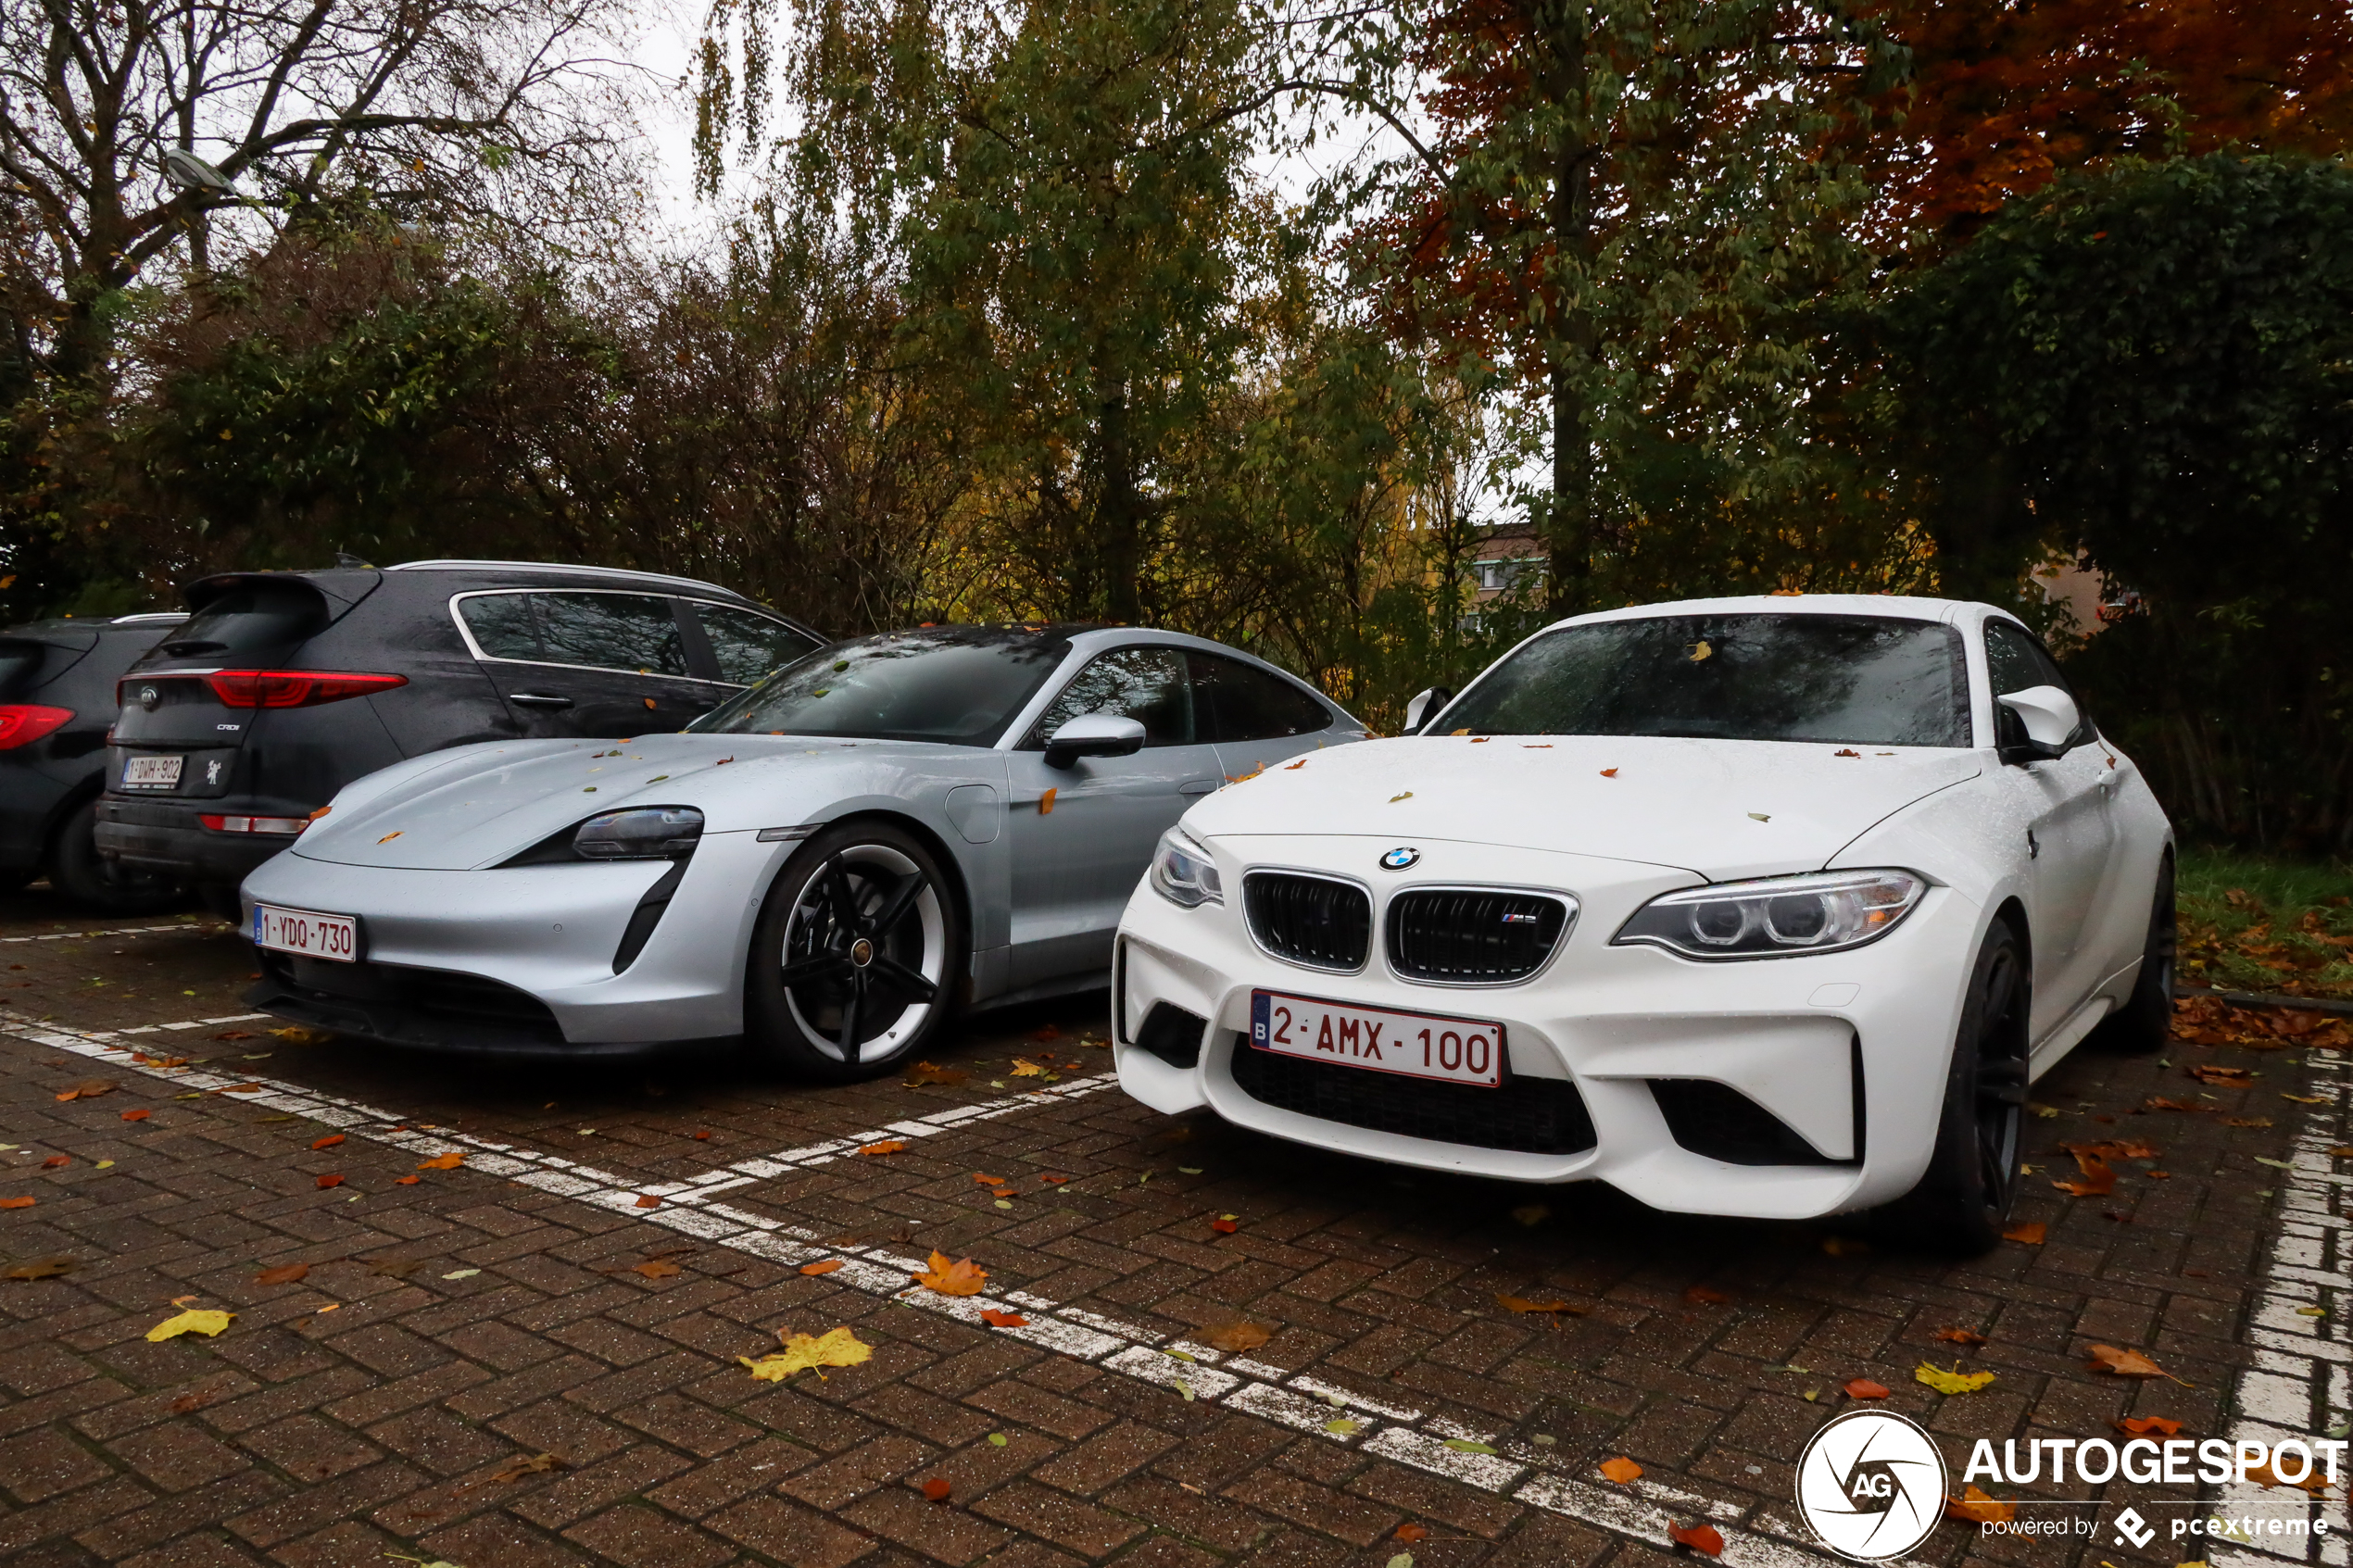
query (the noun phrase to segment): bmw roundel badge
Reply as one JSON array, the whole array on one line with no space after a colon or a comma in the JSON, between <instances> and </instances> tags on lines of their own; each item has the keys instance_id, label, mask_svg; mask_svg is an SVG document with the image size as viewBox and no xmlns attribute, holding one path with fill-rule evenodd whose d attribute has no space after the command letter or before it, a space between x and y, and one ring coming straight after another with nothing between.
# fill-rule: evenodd
<instances>
[{"instance_id":1,"label":"bmw roundel badge","mask_svg":"<svg viewBox=\"0 0 2353 1568\"><path fill-rule=\"evenodd\" d=\"M1383 869L1390 871L1403 871L1415 865L1420 858L1420 852L1417 848L1403 847L1389 850L1379 858L1379 864Z\"/></svg>"}]
</instances>

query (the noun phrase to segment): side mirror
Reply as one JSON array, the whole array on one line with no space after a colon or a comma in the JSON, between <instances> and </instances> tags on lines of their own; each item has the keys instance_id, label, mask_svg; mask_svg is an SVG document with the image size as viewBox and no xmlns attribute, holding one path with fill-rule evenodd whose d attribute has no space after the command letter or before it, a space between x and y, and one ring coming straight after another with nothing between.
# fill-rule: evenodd
<instances>
[{"instance_id":1,"label":"side mirror","mask_svg":"<svg viewBox=\"0 0 2353 1568\"><path fill-rule=\"evenodd\" d=\"M1406 709L1404 734L1418 734L1427 721L1436 717L1454 696L1452 688L1435 686L1423 691L1409 700Z\"/></svg>"},{"instance_id":2,"label":"side mirror","mask_svg":"<svg viewBox=\"0 0 2353 1568\"><path fill-rule=\"evenodd\" d=\"M2067 752L2069 740L2082 725L2081 712L2070 695L2055 685L2040 685L1996 696L1997 753L2002 763L2017 765L2059 758Z\"/></svg>"},{"instance_id":3,"label":"side mirror","mask_svg":"<svg viewBox=\"0 0 2353 1568\"><path fill-rule=\"evenodd\" d=\"M1050 767L1068 769L1081 757L1131 755L1143 747L1148 734L1143 724L1136 719L1102 712L1079 715L1067 721L1046 740L1045 761Z\"/></svg>"}]
</instances>

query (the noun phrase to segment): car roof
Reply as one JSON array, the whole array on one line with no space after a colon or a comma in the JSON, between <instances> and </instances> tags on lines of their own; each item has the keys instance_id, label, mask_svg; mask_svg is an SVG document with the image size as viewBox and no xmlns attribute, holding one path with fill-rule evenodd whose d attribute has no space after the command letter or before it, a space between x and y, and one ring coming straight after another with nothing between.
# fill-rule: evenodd
<instances>
[{"instance_id":1,"label":"car roof","mask_svg":"<svg viewBox=\"0 0 2353 1568\"><path fill-rule=\"evenodd\" d=\"M404 562L382 569L387 571L449 571L535 574L610 580L620 583L663 586L672 590L711 594L728 600L749 604L757 603L739 592L702 580L634 570L547 562L447 558Z\"/></svg>"},{"instance_id":2,"label":"car roof","mask_svg":"<svg viewBox=\"0 0 2353 1568\"><path fill-rule=\"evenodd\" d=\"M1640 604L1566 618L1555 625L1583 624L1677 615L1749 614L1818 614L1905 619L1958 624L1988 615L2007 613L1981 603L1913 596L1857 594L1770 594L1708 597Z\"/></svg>"}]
</instances>

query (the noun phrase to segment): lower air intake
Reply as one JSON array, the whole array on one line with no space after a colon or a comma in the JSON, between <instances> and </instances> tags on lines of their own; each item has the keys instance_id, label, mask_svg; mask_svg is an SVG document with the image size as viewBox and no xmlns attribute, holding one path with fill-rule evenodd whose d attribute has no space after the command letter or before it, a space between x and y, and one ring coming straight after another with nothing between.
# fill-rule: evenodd
<instances>
[{"instance_id":1,"label":"lower air intake","mask_svg":"<svg viewBox=\"0 0 2353 1568\"><path fill-rule=\"evenodd\" d=\"M1747 1166L1844 1164L1823 1155L1793 1128L1754 1100L1724 1084L1702 1080L1651 1079L1651 1089L1676 1143L1689 1151L1729 1163Z\"/></svg>"},{"instance_id":2,"label":"lower air intake","mask_svg":"<svg viewBox=\"0 0 2353 1568\"><path fill-rule=\"evenodd\" d=\"M1573 1084L1558 1079L1512 1078L1497 1088L1445 1083L1306 1060L1261 1050L1237 1040L1230 1069L1233 1081L1247 1096L1265 1105L1346 1125L1457 1146L1549 1155L1567 1155L1594 1148L1596 1136L1587 1108Z\"/></svg>"}]
</instances>

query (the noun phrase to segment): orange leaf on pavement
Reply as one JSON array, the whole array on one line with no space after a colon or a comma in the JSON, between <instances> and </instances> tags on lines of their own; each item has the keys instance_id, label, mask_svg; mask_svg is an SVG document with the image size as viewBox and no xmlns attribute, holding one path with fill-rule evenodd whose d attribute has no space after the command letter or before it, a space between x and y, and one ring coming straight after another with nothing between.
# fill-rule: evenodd
<instances>
[{"instance_id":1,"label":"orange leaf on pavement","mask_svg":"<svg viewBox=\"0 0 2353 1568\"><path fill-rule=\"evenodd\" d=\"M2243 1085L2251 1084L2253 1074L2250 1069L2206 1063L2199 1063L2185 1069L2188 1074L2199 1082L2216 1085Z\"/></svg>"},{"instance_id":2,"label":"orange leaf on pavement","mask_svg":"<svg viewBox=\"0 0 2353 1568\"><path fill-rule=\"evenodd\" d=\"M826 1274L838 1270L844 1266L844 1260L833 1259L810 1263L801 1266L799 1271L802 1275L814 1276Z\"/></svg>"},{"instance_id":3,"label":"orange leaf on pavement","mask_svg":"<svg viewBox=\"0 0 2353 1568\"><path fill-rule=\"evenodd\" d=\"M1038 1177L1042 1184L1052 1185L1067 1185L1073 1178L1067 1175L1060 1174L1048 1174Z\"/></svg>"},{"instance_id":4,"label":"orange leaf on pavement","mask_svg":"<svg viewBox=\"0 0 2353 1568\"><path fill-rule=\"evenodd\" d=\"M0 1198L0 1209L15 1210L34 1206L37 1198L29 1196Z\"/></svg>"},{"instance_id":5,"label":"orange leaf on pavement","mask_svg":"<svg viewBox=\"0 0 2353 1568\"><path fill-rule=\"evenodd\" d=\"M1975 1486L1969 1486L1961 1498L1945 1498L1945 1514L1960 1521L1982 1524L2009 1522L2015 1515L2014 1506L1993 1498Z\"/></svg>"},{"instance_id":6,"label":"orange leaf on pavement","mask_svg":"<svg viewBox=\"0 0 2353 1568\"><path fill-rule=\"evenodd\" d=\"M1843 1385L1844 1391L1852 1398L1858 1399L1881 1399L1889 1397L1890 1391L1886 1386L1866 1378L1856 1378Z\"/></svg>"},{"instance_id":7,"label":"orange leaf on pavement","mask_svg":"<svg viewBox=\"0 0 2353 1568\"><path fill-rule=\"evenodd\" d=\"M305 1278L309 1271L308 1264L296 1263L264 1270L257 1275L255 1283L265 1286L296 1283Z\"/></svg>"},{"instance_id":8,"label":"orange leaf on pavement","mask_svg":"<svg viewBox=\"0 0 2353 1568\"><path fill-rule=\"evenodd\" d=\"M2136 1350L2095 1343L2091 1348L2093 1361L2088 1363L2091 1369L2109 1372L2118 1375L2138 1377L2171 1376L2164 1370L2144 1354Z\"/></svg>"},{"instance_id":9,"label":"orange leaf on pavement","mask_svg":"<svg viewBox=\"0 0 2353 1568\"><path fill-rule=\"evenodd\" d=\"M1687 1288L1684 1294L1685 1300L1693 1304L1711 1305L1730 1304L1733 1298L1723 1292L1703 1286L1695 1286Z\"/></svg>"},{"instance_id":10,"label":"orange leaf on pavement","mask_svg":"<svg viewBox=\"0 0 2353 1568\"><path fill-rule=\"evenodd\" d=\"M1947 1327L1935 1332L1933 1337L1940 1341L1970 1346L1982 1346L1989 1342L1986 1336L1973 1330L1958 1327Z\"/></svg>"},{"instance_id":11,"label":"orange leaf on pavement","mask_svg":"<svg viewBox=\"0 0 2353 1568\"><path fill-rule=\"evenodd\" d=\"M682 1273L680 1266L663 1258L651 1258L633 1266L633 1271L648 1279L657 1279L676 1276Z\"/></svg>"},{"instance_id":12,"label":"orange leaf on pavement","mask_svg":"<svg viewBox=\"0 0 2353 1568\"><path fill-rule=\"evenodd\" d=\"M1598 1467L1600 1474L1613 1482L1627 1484L1640 1478L1643 1474L1642 1468L1629 1458L1617 1456L1603 1461Z\"/></svg>"},{"instance_id":13,"label":"orange leaf on pavement","mask_svg":"<svg viewBox=\"0 0 2353 1568\"><path fill-rule=\"evenodd\" d=\"M1567 1313L1583 1315L1588 1309L1565 1300L1538 1300L1500 1293L1494 1297L1499 1305L1515 1313Z\"/></svg>"},{"instance_id":14,"label":"orange leaf on pavement","mask_svg":"<svg viewBox=\"0 0 2353 1568\"><path fill-rule=\"evenodd\" d=\"M855 1152L862 1156L885 1156L902 1151L906 1146L903 1140L886 1140L859 1147Z\"/></svg>"},{"instance_id":15,"label":"orange leaf on pavement","mask_svg":"<svg viewBox=\"0 0 2353 1568\"><path fill-rule=\"evenodd\" d=\"M1691 1525L1672 1525L1667 1533L1673 1544L1712 1556L1720 1556L1724 1549L1724 1541L1719 1532L1710 1524L1702 1523Z\"/></svg>"},{"instance_id":16,"label":"orange leaf on pavement","mask_svg":"<svg viewBox=\"0 0 2353 1568\"><path fill-rule=\"evenodd\" d=\"M322 1149L342 1144L346 1141L346 1135L336 1134L317 1139L311 1146L312 1150Z\"/></svg>"},{"instance_id":17,"label":"orange leaf on pavement","mask_svg":"<svg viewBox=\"0 0 2353 1568\"><path fill-rule=\"evenodd\" d=\"M446 1170L456 1169L462 1164L464 1157L463 1152L452 1150L420 1162L416 1169L422 1170Z\"/></svg>"},{"instance_id":18,"label":"orange leaf on pavement","mask_svg":"<svg viewBox=\"0 0 2353 1568\"><path fill-rule=\"evenodd\" d=\"M935 1249L929 1256L929 1271L912 1275L915 1282L939 1294L960 1297L977 1295L988 1275L969 1258L952 1261Z\"/></svg>"},{"instance_id":19,"label":"orange leaf on pavement","mask_svg":"<svg viewBox=\"0 0 2353 1568\"><path fill-rule=\"evenodd\" d=\"M2003 1239L2012 1241L2030 1246L2040 1246L2045 1243L2047 1225L2042 1222L2032 1222L2015 1226L2003 1232Z\"/></svg>"},{"instance_id":20,"label":"orange leaf on pavement","mask_svg":"<svg viewBox=\"0 0 2353 1568\"><path fill-rule=\"evenodd\" d=\"M1026 1326L1028 1320L1021 1314L991 1309L983 1309L980 1313L982 1320L990 1326L1000 1328Z\"/></svg>"},{"instance_id":21,"label":"orange leaf on pavement","mask_svg":"<svg viewBox=\"0 0 2353 1568\"><path fill-rule=\"evenodd\" d=\"M1268 1327L1244 1320L1238 1320L1205 1334L1205 1340L1211 1347L1229 1354L1254 1348L1267 1342L1273 1333Z\"/></svg>"},{"instance_id":22,"label":"orange leaf on pavement","mask_svg":"<svg viewBox=\"0 0 2353 1568\"><path fill-rule=\"evenodd\" d=\"M923 1481L921 1488L925 1496L933 1502L944 1502L950 1498L951 1491L950 1484L943 1478L935 1476Z\"/></svg>"},{"instance_id":23,"label":"orange leaf on pavement","mask_svg":"<svg viewBox=\"0 0 2353 1568\"><path fill-rule=\"evenodd\" d=\"M412 1174L396 1178L394 1185L419 1185L421 1178Z\"/></svg>"},{"instance_id":24,"label":"orange leaf on pavement","mask_svg":"<svg viewBox=\"0 0 2353 1568\"><path fill-rule=\"evenodd\" d=\"M2169 1418L2152 1416L2122 1419L2112 1423L2116 1429L2135 1436L2148 1436L2153 1434L2167 1436L2176 1436L2182 1429L2182 1423Z\"/></svg>"},{"instance_id":25,"label":"orange leaf on pavement","mask_svg":"<svg viewBox=\"0 0 2353 1568\"><path fill-rule=\"evenodd\" d=\"M1239 1228L1239 1223L1235 1216L1228 1214L1211 1220L1211 1227L1214 1233L1224 1235L1237 1234Z\"/></svg>"},{"instance_id":26,"label":"orange leaf on pavement","mask_svg":"<svg viewBox=\"0 0 2353 1568\"><path fill-rule=\"evenodd\" d=\"M345 1177L338 1173L318 1176L316 1185L321 1189L332 1188L343 1184Z\"/></svg>"},{"instance_id":27,"label":"orange leaf on pavement","mask_svg":"<svg viewBox=\"0 0 2353 1568\"><path fill-rule=\"evenodd\" d=\"M149 1119L151 1113L149 1110L144 1108L121 1112L120 1119L126 1122L136 1122Z\"/></svg>"},{"instance_id":28,"label":"orange leaf on pavement","mask_svg":"<svg viewBox=\"0 0 2353 1568\"><path fill-rule=\"evenodd\" d=\"M1428 1528L1417 1523L1409 1523L1399 1525L1393 1533L1395 1539L1408 1545L1418 1543L1428 1536Z\"/></svg>"},{"instance_id":29,"label":"orange leaf on pavement","mask_svg":"<svg viewBox=\"0 0 2353 1568\"><path fill-rule=\"evenodd\" d=\"M654 1195L648 1194L639 1196L636 1199L635 1206L640 1209L650 1209L657 1208L661 1205L661 1199Z\"/></svg>"}]
</instances>

